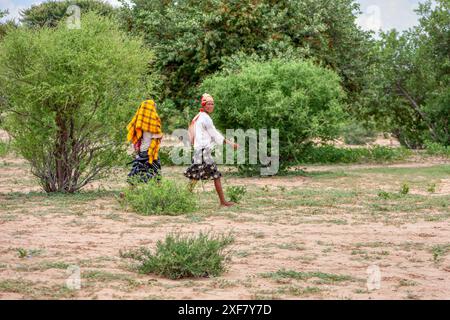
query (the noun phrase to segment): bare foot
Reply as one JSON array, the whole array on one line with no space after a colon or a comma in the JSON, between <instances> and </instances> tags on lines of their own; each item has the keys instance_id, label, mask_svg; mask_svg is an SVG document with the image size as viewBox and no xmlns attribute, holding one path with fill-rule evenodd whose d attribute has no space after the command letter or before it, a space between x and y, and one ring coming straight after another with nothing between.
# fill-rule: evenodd
<instances>
[{"instance_id":1,"label":"bare foot","mask_svg":"<svg viewBox=\"0 0 450 320\"><path fill-rule=\"evenodd\" d=\"M233 202L222 202L220 205L223 207L230 207L236 204Z\"/></svg>"}]
</instances>

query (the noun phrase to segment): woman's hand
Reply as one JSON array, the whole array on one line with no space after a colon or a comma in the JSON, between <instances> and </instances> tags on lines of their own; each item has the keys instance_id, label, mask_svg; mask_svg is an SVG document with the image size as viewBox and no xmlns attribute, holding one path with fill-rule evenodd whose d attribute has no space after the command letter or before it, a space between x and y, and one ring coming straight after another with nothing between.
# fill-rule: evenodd
<instances>
[{"instance_id":1,"label":"woman's hand","mask_svg":"<svg viewBox=\"0 0 450 320\"><path fill-rule=\"evenodd\" d=\"M232 142L228 140L224 140L225 143L230 145L232 146L234 150L236 150L240 147L239 144Z\"/></svg>"},{"instance_id":2,"label":"woman's hand","mask_svg":"<svg viewBox=\"0 0 450 320\"><path fill-rule=\"evenodd\" d=\"M139 153L140 152L140 148L142 140L140 138L137 143L133 145L134 147L135 152Z\"/></svg>"}]
</instances>

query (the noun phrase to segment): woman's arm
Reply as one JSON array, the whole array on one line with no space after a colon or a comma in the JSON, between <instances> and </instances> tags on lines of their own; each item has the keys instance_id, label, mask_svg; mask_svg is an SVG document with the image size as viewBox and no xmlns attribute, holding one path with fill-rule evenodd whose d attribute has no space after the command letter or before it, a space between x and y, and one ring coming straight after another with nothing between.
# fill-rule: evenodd
<instances>
[{"instance_id":1,"label":"woman's arm","mask_svg":"<svg viewBox=\"0 0 450 320\"><path fill-rule=\"evenodd\" d=\"M237 144L229 140L225 139L224 140L224 144L228 144L234 147L232 148L235 150L239 148L240 146Z\"/></svg>"},{"instance_id":2,"label":"woman's arm","mask_svg":"<svg viewBox=\"0 0 450 320\"><path fill-rule=\"evenodd\" d=\"M205 127L208 133L213 139L217 144L228 144L232 146L235 150L240 147L239 146L239 145L229 140L225 139L221 133L216 129L211 119L209 118L205 123Z\"/></svg>"}]
</instances>

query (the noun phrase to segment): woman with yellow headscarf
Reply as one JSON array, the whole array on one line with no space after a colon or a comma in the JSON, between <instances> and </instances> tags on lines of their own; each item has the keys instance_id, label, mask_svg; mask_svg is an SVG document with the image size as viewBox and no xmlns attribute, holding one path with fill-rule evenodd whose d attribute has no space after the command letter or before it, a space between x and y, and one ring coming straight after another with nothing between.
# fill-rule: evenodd
<instances>
[{"instance_id":1,"label":"woman with yellow headscarf","mask_svg":"<svg viewBox=\"0 0 450 320\"><path fill-rule=\"evenodd\" d=\"M161 120L156 111L156 106L154 100L146 100L141 103L139 108L136 112L133 118L127 126L128 133L127 136L127 140L133 143L137 156L133 162L133 166L130 173L128 175L129 179L137 175L143 182L147 182L156 176L159 176L161 168L160 161L158 155L162 137Z\"/></svg>"}]
</instances>

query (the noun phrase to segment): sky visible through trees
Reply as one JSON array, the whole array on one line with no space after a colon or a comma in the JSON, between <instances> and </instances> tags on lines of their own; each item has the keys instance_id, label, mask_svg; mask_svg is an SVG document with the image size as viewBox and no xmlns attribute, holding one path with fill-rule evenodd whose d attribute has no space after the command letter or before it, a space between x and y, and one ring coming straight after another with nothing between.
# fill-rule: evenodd
<instances>
[{"instance_id":1,"label":"sky visible through trees","mask_svg":"<svg viewBox=\"0 0 450 320\"><path fill-rule=\"evenodd\" d=\"M418 18L414 10L418 7L419 0L397 0L393 1L389 0L357 0L361 5L361 9L363 13L358 20L359 25L364 29L377 31L379 29L388 30L394 28L400 31L405 30L417 24ZM40 0L0 0L0 10L9 10L9 15L1 20L10 19L18 19L20 11L29 7L34 4L45 2ZM118 0L106 0L114 6L120 5Z\"/></svg>"}]
</instances>

